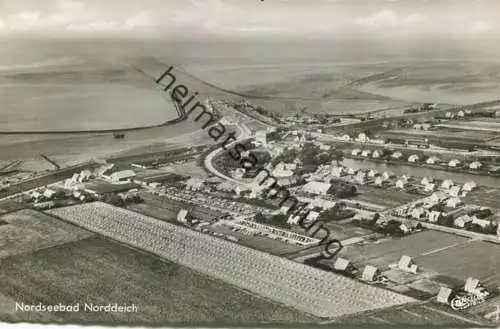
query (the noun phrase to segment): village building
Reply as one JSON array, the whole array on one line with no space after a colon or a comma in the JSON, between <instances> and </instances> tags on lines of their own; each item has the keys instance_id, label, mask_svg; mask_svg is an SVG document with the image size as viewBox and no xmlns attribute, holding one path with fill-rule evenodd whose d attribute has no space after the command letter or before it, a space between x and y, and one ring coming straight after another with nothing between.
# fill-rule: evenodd
<instances>
[{"instance_id":1,"label":"village building","mask_svg":"<svg viewBox=\"0 0 500 329\"><path fill-rule=\"evenodd\" d=\"M360 155L362 151L359 149L354 149L353 151L352 149L351 155L354 156L358 156Z\"/></svg>"},{"instance_id":2,"label":"village building","mask_svg":"<svg viewBox=\"0 0 500 329\"><path fill-rule=\"evenodd\" d=\"M403 156L402 152L398 151L397 151L395 152L391 155L392 160L393 159L398 160L402 158Z\"/></svg>"},{"instance_id":3,"label":"village building","mask_svg":"<svg viewBox=\"0 0 500 329\"><path fill-rule=\"evenodd\" d=\"M417 274L418 266L413 262L412 258L406 255L403 255L398 263L398 268L403 271Z\"/></svg>"},{"instance_id":4,"label":"village building","mask_svg":"<svg viewBox=\"0 0 500 329\"><path fill-rule=\"evenodd\" d=\"M377 159L381 157L382 155L380 151L379 150L375 150L372 154L372 158Z\"/></svg>"},{"instance_id":5,"label":"village building","mask_svg":"<svg viewBox=\"0 0 500 329\"><path fill-rule=\"evenodd\" d=\"M441 185L441 188L446 189L450 189L454 184L452 180L444 180Z\"/></svg>"},{"instance_id":6,"label":"village building","mask_svg":"<svg viewBox=\"0 0 500 329\"><path fill-rule=\"evenodd\" d=\"M428 215L428 221L432 223L437 223L441 215L441 212L437 211L430 211Z\"/></svg>"},{"instance_id":7,"label":"village building","mask_svg":"<svg viewBox=\"0 0 500 329\"><path fill-rule=\"evenodd\" d=\"M432 183L434 183L434 178L430 177L423 177L421 181L421 184L424 185L428 185Z\"/></svg>"},{"instance_id":8,"label":"village building","mask_svg":"<svg viewBox=\"0 0 500 329\"><path fill-rule=\"evenodd\" d=\"M361 143L365 143L369 142L369 137L364 133L359 133L356 139L356 141Z\"/></svg>"},{"instance_id":9,"label":"village building","mask_svg":"<svg viewBox=\"0 0 500 329\"><path fill-rule=\"evenodd\" d=\"M334 264L334 269L338 271L350 272L350 271L354 270L354 266L353 265L349 260L342 258L337 258Z\"/></svg>"},{"instance_id":10,"label":"village building","mask_svg":"<svg viewBox=\"0 0 500 329\"><path fill-rule=\"evenodd\" d=\"M479 169L483 166L481 162L477 161L473 161L473 162L469 164L469 168L472 169Z\"/></svg>"},{"instance_id":11,"label":"village building","mask_svg":"<svg viewBox=\"0 0 500 329\"><path fill-rule=\"evenodd\" d=\"M466 224L472 223L473 220L472 217L466 214L455 219L454 222L454 226L461 228L464 228Z\"/></svg>"},{"instance_id":12,"label":"village building","mask_svg":"<svg viewBox=\"0 0 500 329\"><path fill-rule=\"evenodd\" d=\"M453 197L458 197L460 192L461 188L459 185L456 185L452 186L449 190L449 195Z\"/></svg>"},{"instance_id":13,"label":"village building","mask_svg":"<svg viewBox=\"0 0 500 329\"><path fill-rule=\"evenodd\" d=\"M381 274L380 270L374 266L370 265L366 265L363 271L362 276L362 280L366 281L371 282L377 281Z\"/></svg>"},{"instance_id":14,"label":"village building","mask_svg":"<svg viewBox=\"0 0 500 329\"><path fill-rule=\"evenodd\" d=\"M388 180L392 175L388 172L384 172L382 175L382 177L384 180Z\"/></svg>"},{"instance_id":15,"label":"village building","mask_svg":"<svg viewBox=\"0 0 500 329\"><path fill-rule=\"evenodd\" d=\"M379 176L375 178L374 184L378 186L382 186L384 181L383 177L381 176Z\"/></svg>"},{"instance_id":16,"label":"village building","mask_svg":"<svg viewBox=\"0 0 500 329\"><path fill-rule=\"evenodd\" d=\"M368 177L372 178L376 176L378 173L376 170L371 169L368 173Z\"/></svg>"},{"instance_id":17,"label":"village building","mask_svg":"<svg viewBox=\"0 0 500 329\"><path fill-rule=\"evenodd\" d=\"M425 209L421 207L420 207L413 209L411 214L412 218L417 219L419 219L424 216L425 212Z\"/></svg>"},{"instance_id":18,"label":"village building","mask_svg":"<svg viewBox=\"0 0 500 329\"><path fill-rule=\"evenodd\" d=\"M434 156L432 156L430 157L426 160L427 165L428 164L435 164L440 161L438 157Z\"/></svg>"},{"instance_id":19,"label":"village building","mask_svg":"<svg viewBox=\"0 0 500 329\"><path fill-rule=\"evenodd\" d=\"M340 166L333 166L331 171L331 175L338 178L341 177L344 171L344 167Z\"/></svg>"},{"instance_id":20,"label":"village building","mask_svg":"<svg viewBox=\"0 0 500 329\"><path fill-rule=\"evenodd\" d=\"M306 184L302 187L302 190L306 193L320 195L326 195L332 184L314 181L311 181Z\"/></svg>"},{"instance_id":21,"label":"village building","mask_svg":"<svg viewBox=\"0 0 500 329\"><path fill-rule=\"evenodd\" d=\"M481 219L477 218L476 216L472 216L472 224L475 224L480 226L484 228L485 228L491 225L491 222L489 220Z\"/></svg>"},{"instance_id":22,"label":"village building","mask_svg":"<svg viewBox=\"0 0 500 329\"><path fill-rule=\"evenodd\" d=\"M462 204L462 202L459 198L455 197L452 197L446 201L446 207L451 208L456 208Z\"/></svg>"},{"instance_id":23,"label":"village building","mask_svg":"<svg viewBox=\"0 0 500 329\"><path fill-rule=\"evenodd\" d=\"M129 181L136 176L136 173L132 170L125 170L121 171L118 171L111 174L110 177L113 182L124 182Z\"/></svg>"},{"instance_id":24,"label":"village building","mask_svg":"<svg viewBox=\"0 0 500 329\"><path fill-rule=\"evenodd\" d=\"M427 192L432 192L436 190L436 185L434 184L428 184L424 186L424 191Z\"/></svg>"},{"instance_id":25,"label":"village building","mask_svg":"<svg viewBox=\"0 0 500 329\"><path fill-rule=\"evenodd\" d=\"M463 189L464 191L468 191L469 192L477 188L477 184L473 181L469 181L464 184Z\"/></svg>"},{"instance_id":26,"label":"village building","mask_svg":"<svg viewBox=\"0 0 500 329\"><path fill-rule=\"evenodd\" d=\"M405 188L405 186L407 183L405 180L401 179L399 179L396 183L396 188L403 189Z\"/></svg>"},{"instance_id":27,"label":"village building","mask_svg":"<svg viewBox=\"0 0 500 329\"><path fill-rule=\"evenodd\" d=\"M456 159L453 159L449 161L448 166L451 167L457 167L460 163L460 161Z\"/></svg>"},{"instance_id":28,"label":"village building","mask_svg":"<svg viewBox=\"0 0 500 329\"><path fill-rule=\"evenodd\" d=\"M419 156L417 154L413 154L408 157L408 162L413 163L415 163L419 161Z\"/></svg>"},{"instance_id":29,"label":"village building","mask_svg":"<svg viewBox=\"0 0 500 329\"><path fill-rule=\"evenodd\" d=\"M447 287L441 287L437 296L437 302L443 304L449 305L450 299L452 295L453 292L452 289L451 289Z\"/></svg>"},{"instance_id":30,"label":"village building","mask_svg":"<svg viewBox=\"0 0 500 329\"><path fill-rule=\"evenodd\" d=\"M372 151L370 149L366 149L362 151L361 156L364 157L369 157Z\"/></svg>"}]
</instances>

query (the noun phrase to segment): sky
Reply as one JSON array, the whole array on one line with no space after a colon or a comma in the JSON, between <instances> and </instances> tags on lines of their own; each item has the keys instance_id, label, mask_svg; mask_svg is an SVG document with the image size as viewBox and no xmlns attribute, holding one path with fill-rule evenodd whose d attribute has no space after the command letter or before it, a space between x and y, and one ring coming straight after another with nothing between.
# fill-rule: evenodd
<instances>
[{"instance_id":1,"label":"sky","mask_svg":"<svg viewBox=\"0 0 500 329\"><path fill-rule=\"evenodd\" d=\"M500 36L500 0L53 0L0 0L0 36L45 36L77 38L81 36L154 37L177 39L195 37L229 37L233 38L262 37L349 38L353 37L370 38L487 38Z\"/></svg>"}]
</instances>

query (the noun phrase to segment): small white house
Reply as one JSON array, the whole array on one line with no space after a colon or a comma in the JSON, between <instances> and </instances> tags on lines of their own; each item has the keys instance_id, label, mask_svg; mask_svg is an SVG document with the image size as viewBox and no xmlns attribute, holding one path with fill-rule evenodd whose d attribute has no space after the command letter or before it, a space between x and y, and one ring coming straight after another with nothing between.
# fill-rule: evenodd
<instances>
[{"instance_id":1,"label":"small white house","mask_svg":"<svg viewBox=\"0 0 500 329\"><path fill-rule=\"evenodd\" d=\"M413 154L408 157L408 162L414 163L419 161L419 156L417 154Z\"/></svg>"},{"instance_id":2,"label":"small white house","mask_svg":"<svg viewBox=\"0 0 500 329\"><path fill-rule=\"evenodd\" d=\"M490 225L492 223L488 220L480 219L475 216L472 216L472 223L475 224L476 224L484 228Z\"/></svg>"},{"instance_id":3,"label":"small white house","mask_svg":"<svg viewBox=\"0 0 500 329\"><path fill-rule=\"evenodd\" d=\"M456 159L453 159L449 161L448 166L451 167L457 167L460 163L460 161Z\"/></svg>"},{"instance_id":4,"label":"small white house","mask_svg":"<svg viewBox=\"0 0 500 329\"><path fill-rule=\"evenodd\" d=\"M470 216L466 214L466 215L461 216L455 219L454 222L454 226L461 228L464 228L466 224L470 223L474 220Z\"/></svg>"},{"instance_id":5,"label":"small white house","mask_svg":"<svg viewBox=\"0 0 500 329\"><path fill-rule=\"evenodd\" d=\"M368 177L372 178L376 176L377 175L377 171L372 169L368 172Z\"/></svg>"},{"instance_id":6,"label":"small white house","mask_svg":"<svg viewBox=\"0 0 500 329\"><path fill-rule=\"evenodd\" d=\"M436 185L432 183L433 184L430 184L424 185L424 191L427 192L434 192L436 189Z\"/></svg>"},{"instance_id":7,"label":"small white house","mask_svg":"<svg viewBox=\"0 0 500 329\"><path fill-rule=\"evenodd\" d=\"M425 186L426 185L428 185L434 182L434 179L432 178L427 177L423 177L421 181L421 184Z\"/></svg>"},{"instance_id":8,"label":"small white house","mask_svg":"<svg viewBox=\"0 0 500 329\"><path fill-rule=\"evenodd\" d=\"M451 187L449 191L450 196L454 197L458 197L461 189L461 187L457 185L454 185L456 186Z\"/></svg>"},{"instance_id":9,"label":"small white house","mask_svg":"<svg viewBox=\"0 0 500 329\"><path fill-rule=\"evenodd\" d=\"M444 180L441 185L441 188L446 189L450 189L454 184L452 180Z\"/></svg>"},{"instance_id":10,"label":"small white house","mask_svg":"<svg viewBox=\"0 0 500 329\"><path fill-rule=\"evenodd\" d=\"M413 209L411 214L412 218L416 219L420 219L425 213L425 209L420 207Z\"/></svg>"},{"instance_id":11,"label":"small white house","mask_svg":"<svg viewBox=\"0 0 500 329\"><path fill-rule=\"evenodd\" d=\"M396 188L404 189L405 186L407 182L405 180L401 179L399 179L396 183Z\"/></svg>"},{"instance_id":12,"label":"small white house","mask_svg":"<svg viewBox=\"0 0 500 329\"><path fill-rule=\"evenodd\" d=\"M463 189L464 191L468 191L469 192L477 188L477 184L473 181L469 181L464 184Z\"/></svg>"},{"instance_id":13,"label":"small white house","mask_svg":"<svg viewBox=\"0 0 500 329\"><path fill-rule=\"evenodd\" d=\"M455 197L452 197L446 201L446 206L450 208L457 208L460 204L461 206L462 202L459 198Z\"/></svg>"},{"instance_id":14,"label":"small white house","mask_svg":"<svg viewBox=\"0 0 500 329\"><path fill-rule=\"evenodd\" d=\"M479 169L483 166L481 162L477 161L473 161L473 162L469 164L469 168L472 169Z\"/></svg>"},{"instance_id":15,"label":"small white house","mask_svg":"<svg viewBox=\"0 0 500 329\"><path fill-rule=\"evenodd\" d=\"M440 215L441 217L441 212L437 211L432 211L428 214L428 218L429 222L434 223L438 222Z\"/></svg>"},{"instance_id":16,"label":"small white house","mask_svg":"<svg viewBox=\"0 0 500 329\"><path fill-rule=\"evenodd\" d=\"M382 185L384 181L383 177L381 176L379 176L375 178L374 184L377 186L382 186Z\"/></svg>"},{"instance_id":17,"label":"small white house","mask_svg":"<svg viewBox=\"0 0 500 329\"><path fill-rule=\"evenodd\" d=\"M362 151L361 156L364 157L369 157L372 152L371 150L367 149L366 149Z\"/></svg>"},{"instance_id":18,"label":"small white house","mask_svg":"<svg viewBox=\"0 0 500 329\"><path fill-rule=\"evenodd\" d=\"M402 152L398 151L394 152L391 156L391 158L392 158L396 160L398 160L402 158L403 156Z\"/></svg>"},{"instance_id":19,"label":"small white house","mask_svg":"<svg viewBox=\"0 0 500 329\"><path fill-rule=\"evenodd\" d=\"M356 149L352 150L351 154L354 156L356 156L360 155L362 151L359 149Z\"/></svg>"},{"instance_id":20,"label":"small white house","mask_svg":"<svg viewBox=\"0 0 500 329\"><path fill-rule=\"evenodd\" d=\"M437 164L435 163L439 162L439 158L436 157L436 156L433 156L429 157L426 161L427 164Z\"/></svg>"},{"instance_id":21,"label":"small white house","mask_svg":"<svg viewBox=\"0 0 500 329\"><path fill-rule=\"evenodd\" d=\"M377 150L375 150L372 154L372 158L373 158L377 159L381 157L381 152Z\"/></svg>"}]
</instances>

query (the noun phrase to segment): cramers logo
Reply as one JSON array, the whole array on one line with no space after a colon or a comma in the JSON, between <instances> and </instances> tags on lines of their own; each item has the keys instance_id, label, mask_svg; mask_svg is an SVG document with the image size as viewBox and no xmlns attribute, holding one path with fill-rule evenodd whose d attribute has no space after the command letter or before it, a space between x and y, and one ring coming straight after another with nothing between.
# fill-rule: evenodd
<instances>
[{"instance_id":1,"label":"cramers logo","mask_svg":"<svg viewBox=\"0 0 500 329\"><path fill-rule=\"evenodd\" d=\"M465 296L458 296L452 299L450 303L451 308L456 311L459 310L463 310L479 304L485 303L485 299L482 297L477 296L473 295L467 295Z\"/></svg>"}]
</instances>

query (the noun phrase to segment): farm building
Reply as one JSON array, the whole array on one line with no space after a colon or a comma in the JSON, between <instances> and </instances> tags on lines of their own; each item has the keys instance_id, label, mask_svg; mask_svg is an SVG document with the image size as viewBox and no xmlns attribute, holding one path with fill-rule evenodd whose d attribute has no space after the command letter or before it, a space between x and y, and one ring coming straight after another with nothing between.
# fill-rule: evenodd
<instances>
[{"instance_id":1,"label":"farm building","mask_svg":"<svg viewBox=\"0 0 500 329\"><path fill-rule=\"evenodd\" d=\"M353 168L348 168L347 173L349 175L354 175L356 172L357 171Z\"/></svg>"},{"instance_id":2,"label":"farm building","mask_svg":"<svg viewBox=\"0 0 500 329\"><path fill-rule=\"evenodd\" d=\"M434 192L429 198L429 202L432 204L436 204L443 201L447 198L446 194L440 191L436 192Z\"/></svg>"},{"instance_id":3,"label":"farm building","mask_svg":"<svg viewBox=\"0 0 500 329\"><path fill-rule=\"evenodd\" d=\"M447 287L441 287L437 296L437 301L440 303L445 304L449 304L449 301L452 294L453 293L452 289L451 289Z\"/></svg>"},{"instance_id":4,"label":"farm building","mask_svg":"<svg viewBox=\"0 0 500 329\"><path fill-rule=\"evenodd\" d=\"M372 178L376 176L377 175L377 171L372 169L368 172L368 177Z\"/></svg>"},{"instance_id":5,"label":"farm building","mask_svg":"<svg viewBox=\"0 0 500 329\"><path fill-rule=\"evenodd\" d=\"M359 184L363 185L365 182L366 177L366 173L362 171L360 171L356 174L355 179L358 184Z\"/></svg>"},{"instance_id":6,"label":"farm building","mask_svg":"<svg viewBox=\"0 0 500 329\"><path fill-rule=\"evenodd\" d=\"M460 161L456 159L453 159L449 161L448 166L451 167L457 167L460 163Z\"/></svg>"},{"instance_id":7,"label":"farm building","mask_svg":"<svg viewBox=\"0 0 500 329\"><path fill-rule=\"evenodd\" d=\"M352 149L351 155L356 156L360 155L362 151L359 149L354 149L353 151Z\"/></svg>"},{"instance_id":8,"label":"farm building","mask_svg":"<svg viewBox=\"0 0 500 329\"><path fill-rule=\"evenodd\" d=\"M363 271L362 276L362 280L371 282L376 281L381 274L379 270L379 269L374 266L370 265L366 265Z\"/></svg>"}]
</instances>

